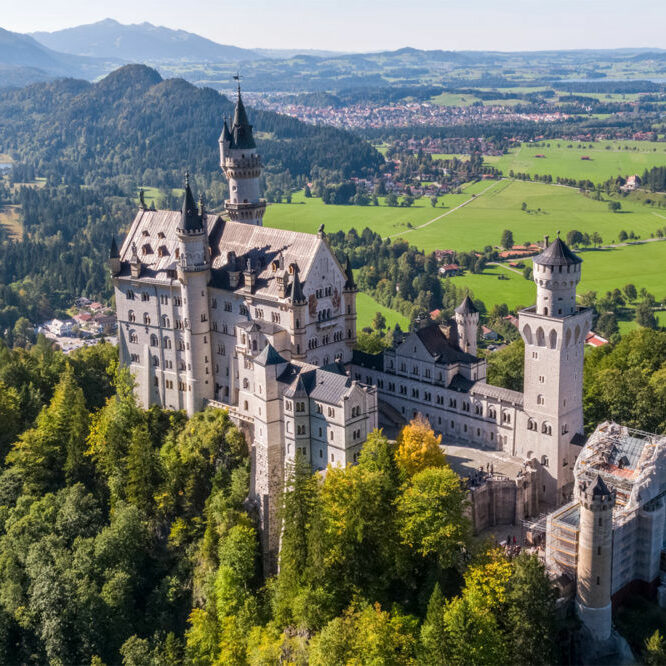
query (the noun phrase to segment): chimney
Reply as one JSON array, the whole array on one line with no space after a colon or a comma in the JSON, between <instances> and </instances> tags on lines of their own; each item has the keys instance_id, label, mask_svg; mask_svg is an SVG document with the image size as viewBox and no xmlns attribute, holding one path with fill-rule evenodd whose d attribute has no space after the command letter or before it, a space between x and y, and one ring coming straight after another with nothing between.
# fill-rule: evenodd
<instances>
[{"instance_id":1,"label":"chimney","mask_svg":"<svg viewBox=\"0 0 666 666\"><path fill-rule=\"evenodd\" d=\"M549 236L547 235L545 235L544 239L544 249L548 248L549 246Z\"/></svg>"}]
</instances>

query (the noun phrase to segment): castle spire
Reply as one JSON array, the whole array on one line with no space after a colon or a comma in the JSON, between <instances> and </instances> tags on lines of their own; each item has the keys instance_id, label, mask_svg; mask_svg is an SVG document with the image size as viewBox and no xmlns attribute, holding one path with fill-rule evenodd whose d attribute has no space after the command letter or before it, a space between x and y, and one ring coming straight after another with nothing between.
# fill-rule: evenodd
<instances>
[{"instance_id":1,"label":"castle spire","mask_svg":"<svg viewBox=\"0 0 666 666\"><path fill-rule=\"evenodd\" d=\"M353 272L349 255L347 255L344 273L345 273L345 279L344 290L355 290L356 286L354 281Z\"/></svg>"},{"instance_id":2,"label":"castle spire","mask_svg":"<svg viewBox=\"0 0 666 666\"><path fill-rule=\"evenodd\" d=\"M116 241L115 236L112 236L112 240L111 241L109 258L111 259L115 259L120 257L120 256Z\"/></svg>"},{"instance_id":3,"label":"castle spire","mask_svg":"<svg viewBox=\"0 0 666 666\"><path fill-rule=\"evenodd\" d=\"M306 299L304 295L301 282L299 278L299 272L297 264L294 268L294 273L291 296L292 303L297 304L301 304L306 302Z\"/></svg>"},{"instance_id":4,"label":"castle spire","mask_svg":"<svg viewBox=\"0 0 666 666\"><path fill-rule=\"evenodd\" d=\"M181 213L181 218L180 229L186 232L190 232L197 231L203 228L202 219L199 213L190 187L189 176L189 172L185 173L185 189Z\"/></svg>"},{"instance_id":5,"label":"castle spire","mask_svg":"<svg viewBox=\"0 0 666 666\"><path fill-rule=\"evenodd\" d=\"M231 130L232 148L243 149L254 149L256 146L252 132L252 126L249 122L241 94L240 81L240 77L238 74L234 77L238 82L238 87L237 100Z\"/></svg>"}]
</instances>

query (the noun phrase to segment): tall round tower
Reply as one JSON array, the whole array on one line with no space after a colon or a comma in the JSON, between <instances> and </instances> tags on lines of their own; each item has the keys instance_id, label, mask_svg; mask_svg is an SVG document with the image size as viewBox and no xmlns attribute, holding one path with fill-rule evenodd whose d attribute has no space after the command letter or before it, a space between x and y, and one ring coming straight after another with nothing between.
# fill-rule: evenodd
<instances>
[{"instance_id":1,"label":"tall round tower","mask_svg":"<svg viewBox=\"0 0 666 666\"><path fill-rule=\"evenodd\" d=\"M477 354L477 337L479 318L479 313L468 294L460 305L455 310L455 320L457 328L459 346L461 350L474 356Z\"/></svg>"},{"instance_id":2,"label":"tall round tower","mask_svg":"<svg viewBox=\"0 0 666 666\"><path fill-rule=\"evenodd\" d=\"M228 181L230 198L225 201L225 208L231 220L262 226L266 202L260 195L260 179L262 171L261 158L257 153L252 131L242 99L239 84L237 101L231 128L224 119L222 134L219 139L220 151L220 165Z\"/></svg>"},{"instance_id":3,"label":"tall round tower","mask_svg":"<svg viewBox=\"0 0 666 666\"><path fill-rule=\"evenodd\" d=\"M577 572L577 587L576 606L579 617L597 640L607 640L611 632L611 596L612 554L612 512L615 500L614 492L610 491L599 474L594 482L579 488L580 512Z\"/></svg>"},{"instance_id":4,"label":"tall round tower","mask_svg":"<svg viewBox=\"0 0 666 666\"><path fill-rule=\"evenodd\" d=\"M186 379L186 405L189 416L203 408L206 399L212 399L214 394L211 367L210 323L208 299L208 285L210 278L210 261L204 209L202 200L199 209L195 203L190 187L188 174L186 175L185 190L180 222L177 231L179 242L178 254L179 258L177 271L181 287L183 310L185 318L184 335L185 341Z\"/></svg>"},{"instance_id":5,"label":"tall round tower","mask_svg":"<svg viewBox=\"0 0 666 666\"><path fill-rule=\"evenodd\" d=\"M581 266L582 260L568 248L560 238L558 233L558 237L552 244L548 244L548 237L546 237L546 249L533 259L533 278L537 286L537 293L536 314L553 317L564 317L576 313L576 289L581 277Z\"/></svg>"}]
</instances>

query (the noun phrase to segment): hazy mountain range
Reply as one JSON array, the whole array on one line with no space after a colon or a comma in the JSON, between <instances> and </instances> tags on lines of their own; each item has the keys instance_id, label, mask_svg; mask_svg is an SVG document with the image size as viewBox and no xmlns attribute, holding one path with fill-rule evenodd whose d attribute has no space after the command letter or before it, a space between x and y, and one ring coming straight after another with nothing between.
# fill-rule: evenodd
<instances>
[{"instance_id":1,"label":"hazy mountain range","mask_svg":"<svg viewBox=\"0 0 666 666\"><path fill-rule=\"evenodd\" d=\"M375 53L339 53L327 51L288 49L251 49L221 44L189 32L156 26L149 23L125 25L110 18L94 23L52 32L37 32L27 35L0 29L0 87L13 87L60 77L71 77L94 80L123 64L140 62L155 66L164 76L181 76L194 83L225 90L231 88L231 75L241 68L247 90L264 91L306 91L401 85L454 85L469 78L472 73L487 85L501 85L508 74L512 77L510 83L519 85L531 79L605 77L615 63L630 63L632 76L659 77L666 76L666 52L655 49L620 49L604 51L555 51L536 53L518 53L444 50L426 51L411 48Z\"/></svg>"}]
</instances>

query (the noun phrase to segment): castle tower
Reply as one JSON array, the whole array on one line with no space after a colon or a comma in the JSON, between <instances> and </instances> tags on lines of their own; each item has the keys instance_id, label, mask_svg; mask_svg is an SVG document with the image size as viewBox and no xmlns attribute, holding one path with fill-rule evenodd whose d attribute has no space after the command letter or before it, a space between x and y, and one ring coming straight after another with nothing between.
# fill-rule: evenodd
<instances>
[{"instance_id":1,"label":"castle tower","mask_svg":"<svg viewBox=\"0 0 666 666\"><path fill-rule=\"evenodd\" d=\"M457 328L459 346L461 350L476 357L477 349L477 338L479 318L479 313L468 294L460 305L455 310L455 320Z\"/></svg>"},{"instance_id":2,"label":"castle tower","mask_svg":"<svg viewBox=\"0 0 666 666\"><path fill-rule=\"evenodd\" d=\"M346 257L345 274L346 280L343 289L343 304L345 316L345 341L351 350L356 344L356 322L357 318L356 307L356 300L357 288L355 284L349 256Z\"/></svg>"},{"instance_id":3,"label":"castle tower","mask_svg":"<svg viewBox=\"0 0 666 666\"><path fill-rule=\"evenodd\" d=\"M260 179L262 171L261 159L256 150L256 146L241 95L239 83L238 96L231 128L229 128L225 119L219 140L220 150L220 165L228 181L230 198L225 201L225 208L231 220L262 226L266 204L265 200L260 197Z\"/></svg>"},{"instance_id":4,"label":"castle tower","mask_svg":"<svg viewBox=\"0 0 666 666\"><path fill-rule=\"evenodd\" d=\"M541 500L555 507L571 498L573 488L573 474L574 462L579 452L583 431L582 387L583 375L584 341L591 324L591 310L576 306L576 289L581 277L581 260L558 238L549 246L547 237L545 250L533 260L533 274L537 289L537 304L519 312L519 329L525 344L524 371L524 419L517 436L517 455L528 458L537 458L543 467Z\"/></svg>"},{"instance_id":5,"label":"castle tower","mask_svg":"<svg viewBox=\"0 0 666 666\"><path fill-rule=\"evenodd\" d=\"M214 398L214 382L211 369L211 343L208 295L208 285L210 278L210 267L208 241L205 226L205 211L201 200L199 210L194 201L189 182L189 174L186 174L185 191L181 213L181 219L177 232L179 243L178 277L181 283L185 339L186 381L187 387L186 408L190 416L204 407L205 400Z\"/></svg>"},{"instance_id":6,"label":"castle tower","mask_svg":"<svg viewBox=\"0 0 666 666\"><path fill-rule=\"evenodd\" d=\"M580 513L577 576L576 610L580 618L596 640L607 640L611 635L611 576L612 554L612 512L615 501L614 493L608 489L602 478L598 475L595 482L580 488Z\"/></svg>"},{"instance_id":7,"label":"castle tower","mask_svg":"<svg viewBox=\"0 0 666 666\"><path fill-rule=\"evenodd\" d=\"M279 387L278 378L287 367L287 362L269 342L254 358L252 365L252 378L254 433L252 452L253 460L250 496L257 504L260 519L264 570L266 574L275 572L277 567L280 537L279 500L283 489L284 475L284 454L282 396Z\"/></svg>"}]
</instances>

